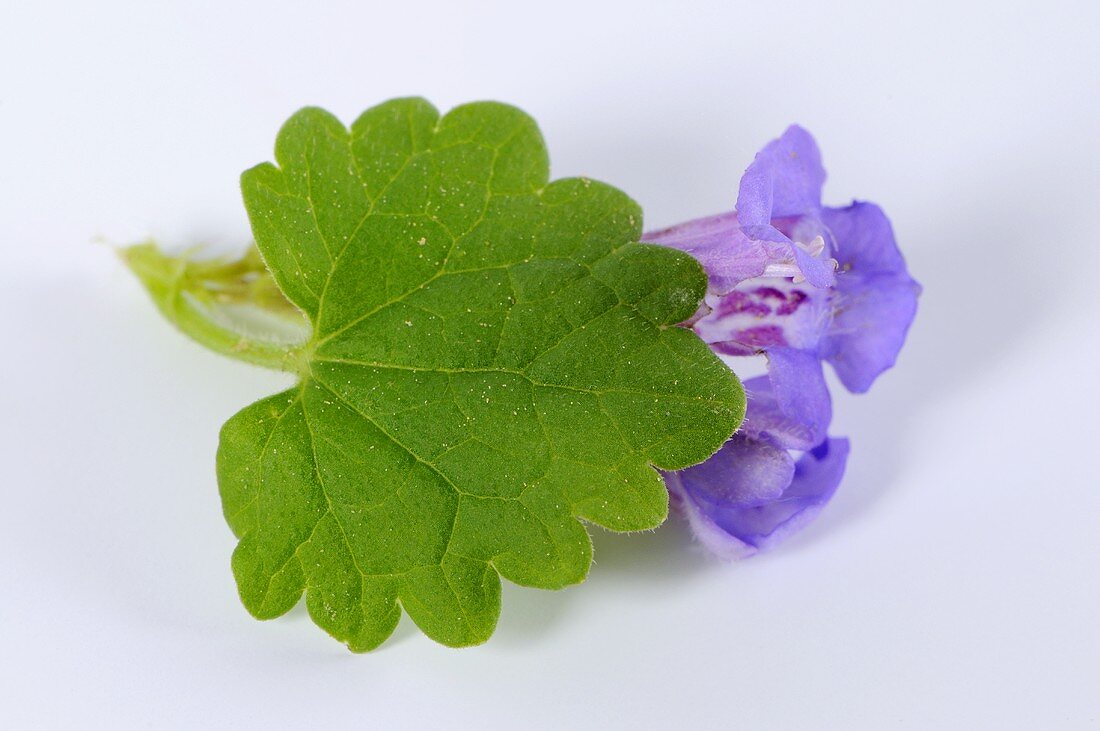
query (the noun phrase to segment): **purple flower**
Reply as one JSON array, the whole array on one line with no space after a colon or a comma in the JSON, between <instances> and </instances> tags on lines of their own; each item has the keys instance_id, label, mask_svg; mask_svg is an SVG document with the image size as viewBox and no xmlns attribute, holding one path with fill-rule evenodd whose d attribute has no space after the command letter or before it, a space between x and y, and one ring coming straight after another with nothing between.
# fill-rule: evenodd
<instances>
[{"instance_id":1,"label":"purple flower","mask_svg":"<svg viewBox=\"0 0 1100 731\"><path fill-rule=\"evenodd\" d=\"M707 270L711 292L718 295L726 294L744 280L764 276L792 277L800 281L805 280L818 287L829 287L835 282L834 263L821 255L824 251L823 227L820 223L820 195L825 176L817 146L809 133L793 125L778 139L765 146L742 176L735 211L685 222L663 230L644 234L643 240L680 249L692 254Z\"/></svg>"},{"instance_id":2,"label":"purple flower","mask_svg":"<svg viewBox=\"0 0 1100 731\"><path fill-rule=\"evenodd\" d=\"M803 351L784 349L769 360L769 375L744 381L749 406L742 428L708 461L685 470L664 475L674 503L686 516L697 538L712 552L725 559L743 558L772 546L813 519L833 495L842 477L849 448L847 439L827 438L825 432L831 413L830 398L823 380L815 377L800 385L787 370L812 370L810 365L791 362L810 357Z\"/></svg>"},{"instance_id":3,"label":"purple flower","mask_svg":"<svg viewBox=\"0 0 1100 731\"><path fill-rule=\"evenodd\" d=\"M814 519L834 493L842 477L849 449L848 439L830 437L795 461L788 451L736 434L719 452L706 462L678 473L667 473L665 478L673 503L687 518L695 536L710 552L723 559L741 559L770 548Z\"/></svg>"},{"instance_id":4,"label":"purple flower","mask_svg":"<svg viewBox=\"0 0 1100 731\"><path fill-rule=\"evenodd\" d=\"M847 440L826 437L832 407L822 370L822 360L830 363L847 389L862 393L895 362L915 313L919 286L909 275L885 214L874 204L858 202L844 208L822 207L820 200L825 174L814 138L794 125L764 148L742 176L735 211L692 221L643 236L644 240L688 251L704 265L710 279L705 309L690 325L716 352L728 356L767 356L769 376L745 381L748 406L744 425L719 452L703 464L665 477L673 498L687 516L700 540L714 552L727 557L747 557L811 521L835 492L844 470L849 447Z\"/></svg>"}]
</instances>

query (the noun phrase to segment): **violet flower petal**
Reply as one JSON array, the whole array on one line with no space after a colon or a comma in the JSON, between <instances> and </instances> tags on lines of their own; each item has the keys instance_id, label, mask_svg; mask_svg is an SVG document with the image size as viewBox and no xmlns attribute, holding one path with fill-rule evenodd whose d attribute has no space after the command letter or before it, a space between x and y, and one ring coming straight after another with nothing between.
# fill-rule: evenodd
<instances>
[{"instance_id":1,"label":"violet flower petal","mask_svg":"<svg viewBox=\"0 0 1100 731\"><path fill-rule=\"evenodd\" d=\"M807 131L797 126L790 126L781 137L767 144L758 154L741 178L735 211L693 220L665 229L644 234L641 240L684 250L696 257L707 271L710 292L724 295L742 281L763 275L769 267L783 270L782 276L801 276L817 287L831 287L835 281L833 262L826 251L824 256L812 253L807 248L814 235L797 243L789 237L793 223L803 218L813 225L821 209L820 200L825 174L816 143ZM795 226L802 233L810 232L814 225ZM782 230L772 223L784 221Z\"/></svg>"},{"instance_id":2,"label":"violet flower petal","mask_svg":"<svg viewBox=\"0 0 1100 731\"><path fill-rule=\"evenodd\" d=\"M820 362L813 353L789 348L778 348L768 351L768 375L749 379L743 383L747 399L746 417L739 433L759 438L764 437L786 449L807 450L823 441L832 416L831 401Z\"/></svg>"},{"instance_id":3,"label":"violet flower petal","mask_svg":"<svg viewBox=\"0 0 1100 731\"><path fill-rule=\"evenodd\" d=\"M787 451L761 440L735 434L718 452L705 462L682 471L665 474L666 482L677 504L687 518L696 536L710 551L723 558L741 558L754 554L758 548L749 540L751 534L743 537L738 534L736 520L725 520L720 523L718 519L733 517L742 506L767 504L781 498L784 490L789 487L795 472L794 462Z\"/></svg>"},{"instance_id":4,"label":"violet flower petal","mask_svg":"<svg viewBox=\"0 0 1100 731\"><path fill-rule=\"evenodd\" d=\"M755 545L761 551L770 549L807 525L816 518L835 493L842 479L850 449L849 441L845 438L830 438L814 449L802 455L796 464L794 476L789 487L784 493L782 499L747 511L750 515L741 515L739 519L740 529L744 535L748 531L755 531Z\"/></svg>"},{"instance_id":5,"label":"violet flower petal","mask_svg":"<svg viewBox=\"0 0 1100 731\"><path fill-rule=\"evenodd\" d=\"M769 256L763 242L750 240L740 229L736 213L732 211L689 221L661 230L643 234L642 241L679 249L690 254L703 265L708 277L708 291L717 294L726 294L742 281L762 275L769 261Z\"/></svg>"},{"instance_id":6,"label":"violet flower petal","mask_svg":"<svg viewBox=\"0 0 1100 731\"><path fill-rule=\"evenodd\" d=\"M816 218L821 208L821 193L826 174L821 162L820 152L812 136L800 126L792 125L777 139L770 142L758 153L741 178L736 206L739 221L744 232L750 239L780 246L784 257L794 264L806 280L818 287L831 287L835 278L832 259L812 255L804 247L808 242L797 244L773 224L773 220L803 217Z\"/></svg>"},{"instance_id":7,"label":"violet flower petal","mask_svg":"<svg viewBox=\"0 0 1100 731\"><path fill-rule=\"evenodd\" d=\"M812 136L798 125L792 125L777 139L770 142L760 150L741 178L736 208L743 226L770 225L772 219L816 213L820 208L821 193L826 174L821 162L820 152Z\"/></svg>"},{"instance_id":8,"label":"violet flower petal","mask_svg":"<svg viewBox=\"0 0 1100 731\"><path fill-rule=\"evenodd\" d=\"M788 453L761 440L735 435L717 454L705 463L680 472L666 474L666 480L675 503L687 518L696 537L715 555L728 559L744 558L771 547L813 520L836 491L843 473L849 449L847 439L829 439L805 454L794 464ZM784 485L776 494L776 487L781 481Z\"/></svg>"},{"instance_id":9,"label":"violet flower petal","mask_svg":"<svg viewBox=\"0 0 1100 731\"><path fill-rule=\"evenodd\" d=\"M833 253L845 270L854 269L866 274L895 274L907 272L905 260L897 246L891 224L882 209L876 204L864 201L854 201L846 207L825 207L821 213L821 219L832 233L835 241L836 249Z\"/></svg>"},{"instance_id":10,"label":"violet flower petal","mask_svg":"<svg viewBox=\"0 0 1100 731\"><path fill-rule=\"evenodd\" d=\"M833 296L834 312L831 324L819 348L820 355L831 363L845 387L856 394L866 392L880 374L894 365L916 313L920 285L909 276L904 259L897 247L889 221L881 209L874 204L857 202L845 208L828 208L823 213L823 219L832 231L836 242L836 255L842 267Z\"/></svg>"},{"instance_id":11,"label":"violet flower petal","mask_svg":"<svg viewBox=\"0 0 1100 731\"><path fill-rule=\"evenodd\" d=\"M815 287L826 288L833 286L836 280L835 261L825 256L813 254L804 247L810 242L796 243L776 228L770 225L745 225L742 230L749 239L763 243L770 261L780 261L788 265L792 272L784 275L799 274Z\"/></svg>"}]
</instances>

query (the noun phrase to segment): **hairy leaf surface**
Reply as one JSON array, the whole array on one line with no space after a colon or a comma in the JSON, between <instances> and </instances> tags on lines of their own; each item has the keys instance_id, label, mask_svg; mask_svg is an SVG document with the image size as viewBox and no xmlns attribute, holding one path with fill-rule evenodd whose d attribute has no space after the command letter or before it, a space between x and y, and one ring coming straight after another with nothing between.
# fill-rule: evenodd
<instances>
[{"instance_id":1,"label":"hairy leaf surface","mask_svg":"<svg viewBox=\"0 0 1100 731\"><path fill-rule=\"evenodd\" d=\"M427 635L447 645L471 645L488 639L499 615L501 576L520 585L552 589L583 581L591 562L592 547L582 519L620 532L654 528L667 516L667 493L655 468L679 469L704 460L728 438L743 416L744 400L738 380L691 331L673 326L694 314L706 287L705 275L689 255L638 243L642 217L636 204L615 188L582 178L549 182L546 150L534 121L515 108L495 103L465 104L442 117L423 99L400 99L369 109L349 129L323 110L307 108L290 118L277 137L276 164L262 164L243 174L242 189L258 247L280 290L309 318L313 337L295 358L302 379L294 388L246 407L224 424L218 456L218 476L227 521L240 540L232 561L243 602L257 618L286 613L304 594L313 621L356 651L374 648L392 632L403 608Z\"/></svg>"}]
</instances>

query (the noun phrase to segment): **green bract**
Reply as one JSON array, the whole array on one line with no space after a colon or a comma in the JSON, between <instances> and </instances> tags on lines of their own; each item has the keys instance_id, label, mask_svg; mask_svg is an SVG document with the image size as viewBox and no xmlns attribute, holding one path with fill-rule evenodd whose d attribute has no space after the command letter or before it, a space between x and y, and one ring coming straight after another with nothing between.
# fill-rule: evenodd
<instances>
[{"instance_id":1,"label":"green bract","mask_svg":"<svg viewBox=\"0 0 1100 731\"><path fill-rule=\"evenodd\" d=\"M706 459L730 436L742 417L745 402L738 380L694 334L673 325L692 317L705 291L705 275L691 256L638 242L642 216L636 204L617 189L586 179L548 180L548 158L535 122L515 108L495 103L462 105L443 117L423 99L399 99L369 109L348 129L322 109L303 109L286 123L276 140L276 165L262 164L243 174L242 190L259 251L279 290L309 319L308 340L294 345L260 344L214 322L191 327L172 314L187 311L218 283L177 272L153 290L164 311L217 350L299 373L297 386L240 410L223 427L216 468L226 516L239 541L232 563L244 604L259 619L283 615L305 595L314 622L356 651L373 649L393 631L403 608L428 636L447 645L472 645L488 639L499 615L501 576L520 585L553 589L583 581L593 553L582 519L620 532L654 528L667 516L667 494L656 468L680 469Z\"/></svg>"}]
</instances>

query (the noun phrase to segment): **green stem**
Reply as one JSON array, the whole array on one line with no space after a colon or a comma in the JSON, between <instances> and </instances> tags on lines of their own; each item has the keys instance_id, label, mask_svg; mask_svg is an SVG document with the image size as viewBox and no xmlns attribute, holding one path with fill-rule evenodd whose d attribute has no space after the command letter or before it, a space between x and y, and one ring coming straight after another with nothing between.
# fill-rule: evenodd
<instances>
[{"instance_id":1,"label":"green stem","mask_svg":"<svg viewBox=\"0 0 1100 731\"><path fill-rule=\"evenodd\" d=\"M145 243L118 250L121 258L141 281L163 315L185 334L209 349L235 359L276 370L301 373L307 364L306 354L309 326L305 316L283 297L257 254L251 250L239 260L193 261L186 255L173 257L163 254L153 243ZM245 321L230 308L241 308L254 314L261 324Z\"/></svg>"}]
</instances>

